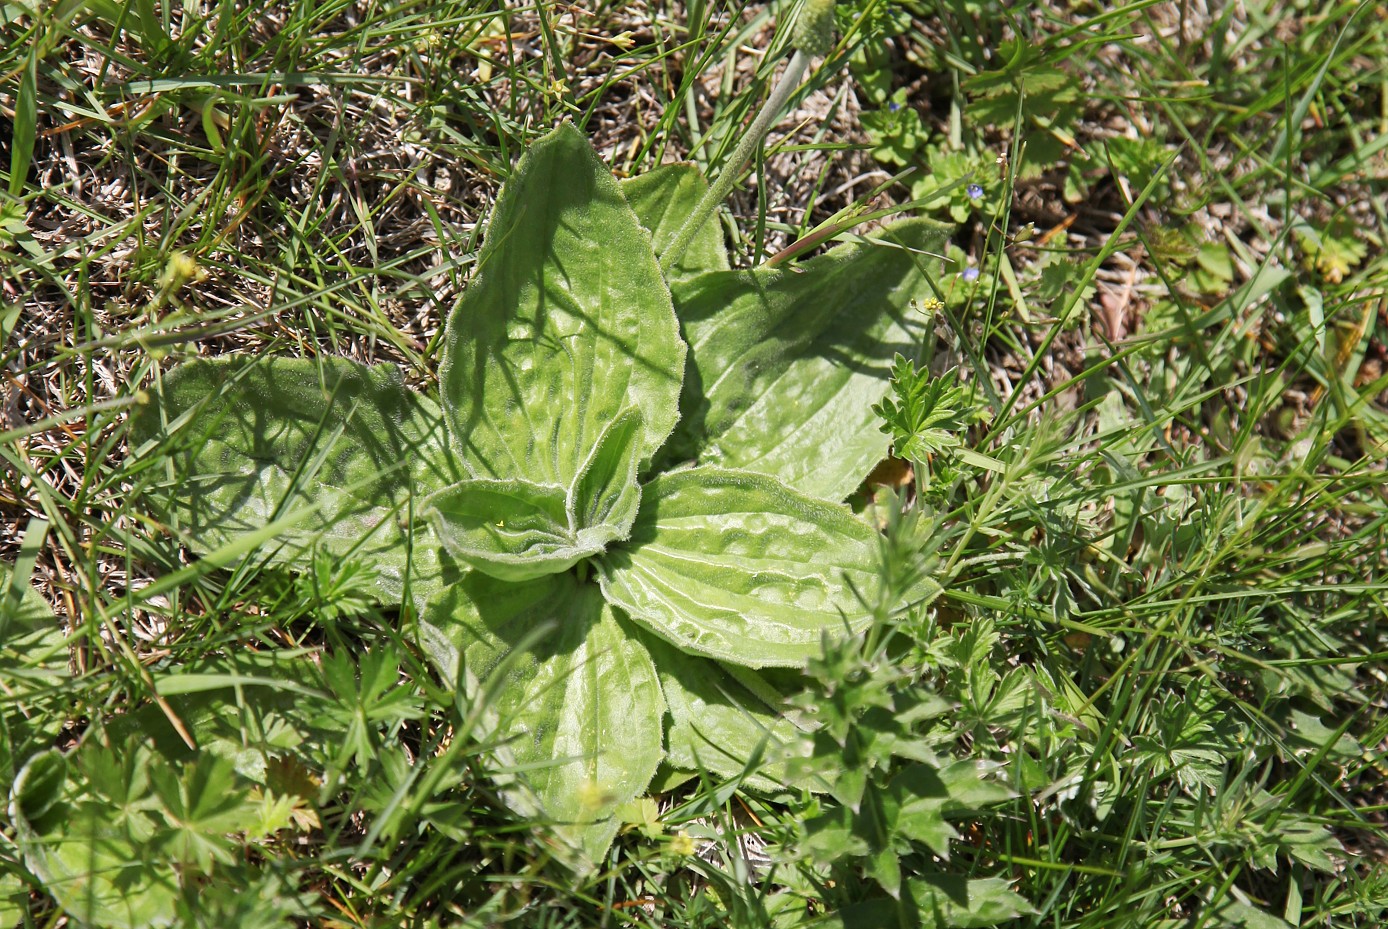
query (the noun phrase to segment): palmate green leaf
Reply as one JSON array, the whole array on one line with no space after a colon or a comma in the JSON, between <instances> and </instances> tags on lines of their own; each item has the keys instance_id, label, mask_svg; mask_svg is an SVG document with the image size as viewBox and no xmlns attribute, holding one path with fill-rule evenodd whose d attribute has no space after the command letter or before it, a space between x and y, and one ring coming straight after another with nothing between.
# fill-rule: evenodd
<instances>
[{"instance_id":1,"label":"palmate green leaf","mask_svg":"<svg viewBox=\"0 0 1388 929\"><path fill-rule=\"evenodd\" d=\"M666 738L666 763L675 768L691 771L709 771L726 778L744 777L743 784L768 791L790 784L785 755L800 743L800 714L781 697L773 683L755 671L744 668L732 668L714 660L686 654L654 635L641 637L656 664L669 716ZM760 758L755 770L747 771L748 761L756 755Z\"/></svg>"},{"instance_id":2,"label":"palmate green leaf","mask_svg":"<svg viewBox=\"0 0 1388 929\"><path fill-rule=\"evenodd\" d=\"M416 595L439 586L444 569L433 534L418 521L412 538L408 528L426 496L462 478L449 452L441 412L431 400L407 388L393 365L366 366L338 358L303 359L232 357L184 364L165 376L159 404L141 410L133 421L133 446L151 440L167 441L172 452L171 480L152 489L146 497L187 546L207 556L282 519L288 526L263 551L275 562L299 566L314 545L341 557L361 560L375 569L377 589L384 603L400 602L408 583Z\"/></svg>"},{"instance_id":3,"label":"palmate green leaf","mask_svg":"<svg viewBox=\"0 0 1388 929\"><path fill-rule=\"evenodd\" d=\"M844 907L837 915L815 925L824 929L835 926L845 929L878 929L900 925L937 927L941 929L976 929L997 925L1036 911L1025 899L1011 890L1007 881L997 878L972 879L940 873L909 876L903 883L900 902L886 897Z\"/></svg>"},{"instance_id":4,"label":"palmate green leaf","mask_svg":"<svg viewBox=\"0 0 1388 929\"><path fill-rule=\"evenodd\" d=\"M309 717L323 699L322 671L310 648L282 651L234 651L205 660L173 665L152 674L154 686L161 697L160 704L147 704L99 722L100 742L113 745L147 743L163 758L176 765L191 764L199 751L188 747L169 717L168 709L200 749L232 758L238 774L256 783L267 784L267 772L275 760L306 755L340 743L341 731L316 728Z\"/></svg>"},{"instance_id":5,"label":"palmate green leaf","mask_svg":"<svg viewBox=\"0 0 1388 929\"><path fill-rule=\"evenodd\" d=\"M474 477L523 480L571 488L606 427L630 406L640 410L644 423L638 438L638 461L647 462L668 436L676 420L686 349L650 240L608 169L577 130L565 124L536 142L521 161L498 199L479 258L479 270L448 322L441 376L444 409L464 462Z\"/></svg>"},{"instance_id":6,"label":"palmate green leaf","mask_svg":"<svg viewBox=\"0 0 1388 929\"><path fill-rule=\"evenodd\" d=\"M523 810L546 816L567 840L591 861L603 855L618 827L616 809L646 789L662 757L663 699L652 658L631 629L604 601L597 586L561 573L519 584L508 583L474 572L427 606L424 621L451 647L442 649L436 641L425 646L444 675L488 707L484 722L504 744L499 753L521 771L537 802L528 802L521 786L511 791L512 804Z\"/></svg>"},{"instance_id":7,"label":"palmate green leaf","mask_svg":"<svg viewBox=\"0 0 1388 929\"><path fill-rule=\"evenodd\" d=\"M521 581L567 570L581 560L602 552L608 544L627 537L641 501L636 476L638 446L635 440L641 426L640 412L632 408L608 426L570 490L553 484L542 485L519 479L477 479L460 482L433 495L426 503L426 511L443 543L454 557L501 580Z\"/></svg>"},{"instance_id":8,"label":"palmate green leaf","mask_svg":"<svg viewBox=\"0 0 1388 929\"><path fill-rule=\"evenodd\" d=\"M799 666L820 652L822 634L837 635L864 629L881 586L877 560L878 534L844 507L808 497L767 476L750 472L701 467L661 476L644 486L642 506L629 539L595 561L605 596L641 624L683 650L750 667ZM909 594L913 600L935 595L939 586L927 581Z\"/></svg>"},{"instance_id":9,"label":"palmate green leaf","mask_svg":"<svg viewBox=\"0 0 1388 929\"><path fill-rule=\"evenodd\" d=\"M841 246L792 270L772 268L707 274L671 285L691 357L680 402L682 419L661 457L670 463L686 460L771 474L797 490L834 502L845 499L887 453L888 441L870 408L886 395L892 360L898 352L913 358L924 333L924 318L911 309L911 302L932 296L922 269L928 256L919 252L940 245L944 228L927 220L908 220L886 228L877 244Z\"/></svg>"},{"instance_id":10,"label":"palmate green leaf","mask_svg":"<svg viewBox=\"0 0 1388 929\"><path fill-rule=\"evenodd\" d=\"M169 824L161 846L174 860L195 864L203 873L211 873L215 861L228 866L236 861L237 845L227 834L249 829L255 821L243 791L237 789L233 760L204 752L191 763L176 769L163 763L154 767L151 778L162 805L162 814Z\"/></svg>"},{"instance_id":11,"label":"palmate green leaf","mask_svg":"<svg viewBox=\"0 0 1388 929\"><path fill-rule=\"evenodd\" d=\"M1215 905L1207 908L1210 912L1205 925L1218 926L1222 929L1293 929L1293 924L1275 915L1226 895Z\"/></svg>"},{"instance_id":12,"label":"palmate green leaf","mask_svg":"<svg viewBox=\"0 0 1388 929\"><path fill-rule=\"evenodd\" d=\"M80 783L69 777L68 764L60 752L54 750L34 756L23 768L10 791L9 814L26 867L41 881L43 887L78 925L114 929L173 926L179 890L175 869L155 864L143 859L139 837L132 835L128 823L112 815L113 807L83 794Z\"/></svg>"},{"instance_id":13,"label":"palmate green leaf","mask_svg":"<svg viewBox=\"0 0 1388 929\"><path fill-rule=\"evenodd\" d=\"M1001 784L983 779L981 766L970 760L959 760L941 767L918 763L907 766L893 777L887 793L894 831L902 836L924 844L937 856L948 859L948 842L958 834L945 820L983 806L1011 798L1015 794Z\"/></svg>"},{"instance_id":14,"label":"palmate green leaf","mask_svg":"<svg viewBox=\"0 0 1388 929\"><path fill-rule=\"evenodd\" d=\"M287 812L266 820L272 806L288 811L283 799L276 804L250 792L235 774L232 760L213 751L183 751L171 758L153 747L139 730L131 726L123 740L102 744L111 731L90 737L68 756L52 750L35 756L17 778L8 802L15 835L26 866L76 925L104 928L190 925L180 912L219 887L245 890L247 872L236 873L246 857L246 843L272 835L287 824Z\"/></svg>"},{"instance_id":15,"label":"palmate green leaf","mask_svg":"<svg viewBox=\"0 0 1388 929\"><path fill-rule=\"evenodd\" d=\"M654 170L622 182L622 190L642 225L651 233L657 258L674 242L684 222L709 188L708 182L696 166L688 164L674 164L659 167ZM713 271L725 271L730 269L723 233L715 211L703 222L682 257L669 272L670 280L678 280Z\"/></svg>"}]
</instances>

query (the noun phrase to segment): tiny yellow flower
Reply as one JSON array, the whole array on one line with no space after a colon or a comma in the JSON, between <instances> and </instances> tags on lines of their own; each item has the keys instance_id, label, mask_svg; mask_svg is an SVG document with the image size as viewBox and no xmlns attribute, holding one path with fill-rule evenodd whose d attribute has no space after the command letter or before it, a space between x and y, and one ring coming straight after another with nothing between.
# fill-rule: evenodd
<instances>
[{"instance_id":1,"label":"tiny yellow flower","mask_svg":"<svg viewBox=\"0 0 1388 929\"><path fill-rule=\"evenodd\" d=\"M198 283L208 279L207 271L200 266L197 260L180 250L170 254L158 282L161 288L167 291L175 291L190 282Z\"/></svg>"},{"instance_id":2,"label":"tiny yellow flower","mask_svg":"<svg viewBox=\"0 0 1388 929\"><path fill-rule=\"evenodd\" d=\"M695 852L695 844L693 839L685 830L681 830L670 838L668 847L671 854L684 857L692 856Z\"/></svg>"},{"instance_id":3,"label":"tiny yellow flower","mask_svg":"<svg viewBox=\"0 0 1388 929\"><path fill-rule=\"evenodd\" d=\"M579 787L578 796L579 802L582 808L589 811L599 811L612 802L611 793L600 784L593 780L587 780Z\"/></svg>"}]
</instances>

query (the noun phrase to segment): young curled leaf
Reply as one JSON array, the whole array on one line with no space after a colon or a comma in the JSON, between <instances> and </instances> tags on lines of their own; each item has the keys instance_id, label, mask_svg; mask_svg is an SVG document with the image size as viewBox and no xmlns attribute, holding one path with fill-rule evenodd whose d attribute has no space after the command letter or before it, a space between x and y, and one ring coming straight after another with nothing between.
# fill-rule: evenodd
<instances>
[{"instance_id":1,"label":"young curled leaf","mask_svg":"<svg viewBox=\"0 0 1388 929\"><path fill-rule=\"evenodd\" d=\"M426 500L426 511L444 544L457 559L502 580L521 581L567 570L583 559L600 553L612 542L626 538L636 515L641 493L636 478L640 412L632 408L608 426L570 489L520 480L473 479L447 487Z\"/></svg>"}]
</instances>

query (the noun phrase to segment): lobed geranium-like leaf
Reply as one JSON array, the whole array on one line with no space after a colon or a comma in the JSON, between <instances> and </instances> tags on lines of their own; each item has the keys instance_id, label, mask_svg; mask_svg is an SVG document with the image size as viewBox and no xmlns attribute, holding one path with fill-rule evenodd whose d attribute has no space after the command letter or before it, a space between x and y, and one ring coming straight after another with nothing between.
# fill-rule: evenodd
<instances>
[{"instance_id":1,"label":"lobed geranium-like leaf","mask_svg":"<svg viewBox=\"0 0 1388 929\"><path fill-rule=\"evenodd\" d=\"M152 678L161 699L100 722L100 741L109 744L147 744L162 758L178 766L194 763L199 750L230 757L238 774L254 782L266 785L277 771L299 770L309 745L316 751L341 743L341 729L323 727L310 718L308 709L321 701L322 672L309 649L284 651L235 651L203 661L173 666ZM169 711L200 749L190 749L171 722ZM311 797L307 785L299 785L300 796ZM258 734L248 742L245 735L249 728Z\"/></svg>"},{"instance_id":2,"label":"lobed geranium-like leaf","mask_svg":"<svg viewBox=\"0 0 1388 929\"><path fill-rule=\"evenodd\" d=\"M801 744L797 713L759 672L744 668L732 668L714 660L685 654L655 635L642 637L657 666L669 716L665 763L675 768L691 771L709 771L727 778L743 777L743 784L770 791L790 783L783 754L789 747ZM760 758L754 770L748 771L749 759Z\"/></svg>"},{"instance_id":3,"label":"lobed geranium-like leaf","mask_svg":"<svg viewBox=\"0 0 1388 929\"><path fill-rule=\"evenodd\" d=\"M577 130L565 124L532 145L499 196L479 258L479 270L448 322L441 382L445 412L466 466L474 477L523 480L571 488L605 428L629 406L639 409L644 423L637 438L638 461L647 463L675 425L686 350L650 240L608 169Z\"/></svg>"},{"instance_id":4,"label":"lobed geranium-like leaf","mask_svg":"<svg viewBox=\"0 0 1388 929\"><path fill-rule=\"evenodd\" d=\"M1029 902L1011 890L1007 881L997 878L968 879L962 876L939 873L927 873L906 878L899 900L884 898L872 899L843 908L840 913L818 924L824 929L840 925L844 929L865 929L900 924L903 910L912 911L913 918L927 925L957 929L979 929L993 926L1036 912Z\"/></svg>"},{"instance_id":5,"label":"lobed geranium-like leaf","mask_svg":"<svg viewBox=\"0 0 1388 929\"><path fill-rule=\"evenodd\" d=\"M892 778L885 801L896 832L925 845L941 858L949 858L949 842L958 835L946 820L963 812L1016 796L1003 785L984 778L981 766L970 760L960 760L942 766L919 763L908 765Z\"/></svg>"},{"instance_id":6,"label":"lobed geranium-like leaf","mask_svg":"<svg viewBox=\"0 0 1388 929\"><path fill-rule=\"evenodd\" d=\"M877 534L844 507L808 497L763 474L702 467L661 475L644 487L642 506L629 540L596 560L604 594L637 621L682 649L748 667L795 666L820 653L822 635L861 630L870 620L869 606L882 586L877 563ZM933 595L940 588L923 586L913 596Z\"/></svg>"},{"instance_id":7,"label":"lobed geranium-like leaf","mask_svg":"<svg viewBox=\"0 0 1388 929\"><path fill-rule=\"evenodd\" d=\"M451 667L445 650L429 649L444 675L472 694L486 694L487 723L504 742L502 752L521 770L540 805L538 811L555 823L559 832L591 860L600 858L617 830L616 808L644 791L661 760L664 705L652 657L625 622L604 601L596 584L579 582L570 574L557 574L516 585L473 572L427 607L424 618L456 651L458 667ZM512 802L525 808L524 795L513 790Z\"/></svg>"},{"instance_id":8,"label":"lobed geranium-like leaf","mask_svg":"<svg viewBox=\"0 0 1388 929\"><path fill-rule=\"evenodd\" d=\"M673 163L622 182L622 190L641 223L651 233L655 252L658 257L673 243L686 219L709 188L708 182L696 165ZM701 224L683 255L670 271L672 281L712 271L725 271L730 268L723 233L715 211Z\"/></svg>"},{"instance_id":9,"label":"lobed geranium-like leaf","mask_svg":"<svg viewBox=\"0 0 1388 929\"><path fill-rule=\"evenodd\" d=\"M661 456L670 463L696 458L702 463L766 473L803 492L834 502L845 499L886 454L888 443L871 408L886 395L892 361L898 352L914 358L925 320L910 304L931 297L921 252L943 240L942 226L926 220L908 220L888 227L874 244L841 246L792 270L769 268L708 274L671 284L691 356L681 399L682 420Z\"/></svg>"},{"instance_id":10,"label":"lobed geranium-like leaf","mask_svg":"<svg viewBox=\"0 0 1388 929\"><path fill-rule=\"evenodd\" d=\"M420 511L424 497L462 478L449 453L442 415L436 404L405 386L395 366L368 367L341 358L302 359L232 357L186 363L165 376L158 405L141 410L133 421L133 445L156 439L167 441L172 452L173 479L152 489L147 498L188 547L209 556L278 522L284 527L263 551L275 562L298 566L315 545L338 556L361 560L376 569L378 592L386 602L399 602L408 584L416 593L438 586L443 570L436 541L420 522L411 537L410 522Z\"/></svg>"},{"instance_id":11,"label":"lobed geranium-like leaf","mask_svg":"<svg viewBox=\"0 0 1388 929\"><path fill-rule=\"evenodd\" d=\"M68 776L68 764L60 752L52 750L33 757L21 770L10 792L9 815L26 866L42 883L43 887L79 926L139 929L174 925L179 889L175 869L155 866L141 857L138 840L127 823L117 820L111 804L86 796Z\"/></svg>"},{"instance_id":12,"label":"lobed geranium-like leaf","mask_svg":"<svg viewBox=\"0 0 1388 929\"><path fill-rule=\"evenodd\" d=\"M458 559L494 577L518 582L566 570L581 560L602 552L609 543L626 537L635 518L640 500L640 486L636 483L637 449L636 436L642 426L639 411L631 409L614 421L603 434L571 489L521 480L473 479L446 488L426 500L426 510L446 548Z\"/></svg>"},{"instance_id":13,"label":"lobed geranium-like leaf","mask_svg":"<svg viewBox=\"0 0 1388 929\"><path fill-rule=\"evenodd\" d=\"M246 872L239 870L249 843L272 835L289 825L287 801L272 802L240 780L231 757L215 748L181 753L177 760L154 749L133 725L124 742L101 744L110 731L92 737L66 755L52 749L34 756L16 778L8 800L13 832L26 866L74 925L96 929L192 925L186 917L188 905L200 913L199 900L220 885L245 890Z\"/></svg>"}]
</instances>

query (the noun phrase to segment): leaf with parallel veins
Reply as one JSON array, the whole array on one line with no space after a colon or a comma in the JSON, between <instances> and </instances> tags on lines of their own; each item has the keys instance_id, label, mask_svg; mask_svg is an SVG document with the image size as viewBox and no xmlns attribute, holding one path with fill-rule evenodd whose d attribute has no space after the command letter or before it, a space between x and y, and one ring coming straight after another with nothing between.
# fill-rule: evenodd
<instances>
[{"instance_id":1,"label":"leaf with parallel veins","mask_svg":"<svg viewBox=\"0 0 1388 929\"><path fill-rule=\"evenodd\" d=\"M877 561L877 533L842 506L808 497L763 474L702 467L662 475L644 486L642 506L629 540L596 559L604 594L639 623L684 650L751 667L797 666L820 652L822 635L859 631L871 620L871 602L882 586ZM933 582L924 582L910 595L915 601L939 593Z\"/></svg>"},{"instance_id":2,"label":"leaf with parallel veins","mask_svg":"<svg viewBox=\"0 0 1388 929\"><path fill-rule=\"evenodd\" d=\"M384 602L400 602L407 584L417 590L438 587L444 570L432 532L408 529L425 496L459 480L438 404L405 386L397 368L389 365L367 366L339 358L300 359L231 357L185 363L164 377L158 405L141 409L132 421L132 446L160 440L172 451L172 482L150 486L145 497L188 547L208 556L279 521L285 526L262 551L275 563L299 565L313 546L367 563L376 571L377 592Z\"/></svg>"},{"instance_id":3,"label":"leaf with parallel veins","mask_svg":"<svg viewBox=\"0 0 1388 929\"><path fill-rule=\"evenodd\" d=\"M567 123L536 142L522 159L497 202L479 258L479 270L447 324L441 378L444 409L463 461L474 477L524 480L570 488L607 425L631 405L640 410L644 422L637 440L639 461L648 462L675 425L686 351L668 292L652 249L650 234L642 227L611 174L579 132Z\"/></svg>"},{"instance_id":4,"label":"leaf with parallel veins","mask_svg":"<svg viewBox=\"0 0 1388 929\"><path fill-rule=\"evenodd\" d=\"M524 769L540 813L554 822L561 834L592 859L600 858L616 831L615 809L646 789L662 757L663 699L652 657L627 625L603 599L596 584L579 582L571 574L555 574L518 585L473 573L428 605L424 618L451 647L451 651L434 648L436 664L456 659L457 666L441 669L468 693L488 695L484 725L503 742L503 754ZM511 792L512 802L524 807L526 794L520 787Z\"/></svg>"},{"instance_id":5,"label":"leaf with parallel veins","mask_svg":"<svg viewBox=\"0 0 1388 929\"><path fill-rule=\"evenodd\" d=\"M875 243L841 246L792 270L767 268L707 274L672 283L675 304L689 344L689 362L681 399L682 419L661 456L671 463L697 458L700 463L767 473L800 491L833 502L844 500L885 456L888 444L870 407L886 395L892 360L898 352L913 357L925 332L924 319L911 309L911 302L933 295L922 269L925 249L938 246L945 233L937 223L910 219L885 228Z\"/></svg>"}]
</instances>

